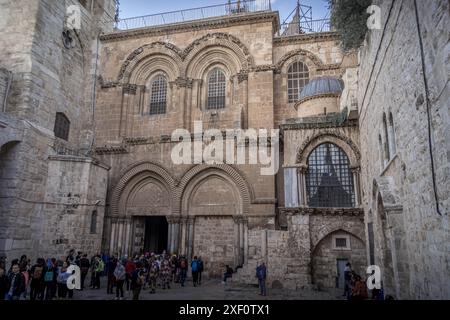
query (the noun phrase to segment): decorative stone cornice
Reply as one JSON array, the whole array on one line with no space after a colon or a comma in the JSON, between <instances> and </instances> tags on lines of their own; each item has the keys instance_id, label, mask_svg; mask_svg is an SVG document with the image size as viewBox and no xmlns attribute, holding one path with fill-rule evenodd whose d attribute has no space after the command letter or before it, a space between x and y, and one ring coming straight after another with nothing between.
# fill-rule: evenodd
<instances>
[{"instance_id":1,"label":"decorative stone cornice","mask_svg":"<svg viewBox=\"0 0 450 320\"><path fill-rule=\"evenodd\" d=\"M299 207L296 208L279 208L280 213L285 214L289 216L296 215L316 215L337 216L347 216L364 217L364 210L361 208L321 208Z\"/></svg>"},{"instance_id":2,"label":"decorative stone cornice","mask_svg":"<svg viewBox=\"0 0 450 320\"><path fill-rule=\"evenodd\" d=\"M259 72L272 71L276 70L276 66L271 64L267 65L260 65L256 66L251 70L254 72Z\"/></svg>"},{"instance_id":3,"label":"decorative stone cornice","mask_svg":"<svg viewBox=\"0 0 450 320\"><path fill-rule=\"evenodd\" d=\"M99 155L116 154L124 154L128 153L128 152L127 148L123 145L119 145L121 146L109 146L99 147L95 148L95 153Z\"/></svg>"},{"instance_id":4,"label":"decorative stone cornice","mask_svg":"<svg viewBox=\"0 0 450 320\"><path fill-rule=\"evenodd\" d=\"M289 36L281 36L275 37L273 42L275 46L280 45L295 44L299 44L312 42L323 41L334 41L332 40L339 41L341 38L338 32L318 32L316 33L308 33Z\"/></svg>"},{"instance_id":5,"label":"decorative stone cornice","mask_svg":"<svg viewBox=\"0 0 450 320\"><path fill-rule=\"evenodd\" d=\"M173 33L178 33L195 30L230 27L235 25L252 24L252 23L270 21L276 26L279 24L279 17L278 12L261 12L257 13L250 13L243 15L224 16L181 23L163 25L159 26L122 31L118 31L104 34L100 36L100 40L104 42L109 42L118 41L123 39L127 39L161 35L167 35L168 32Z\"/></svg>"},{"instance_id":6,"label":"decorative stone cornice","mask_svg":"<svg viewBox=\"0 0 450 320\"><path fill-rule=\"evenodd\" d=\"M305 122L285 123L280 125L280 129L284 131L290 130L313 129L320 129L344 127L356 127L359 125L358 120L351 120L347 119L344 123L340 124L339 123L323 121L324 122Z\"/></svg>"},{"instance_id":7,"label":"decorative stone cornice","mask_svg":"<svg viewBox=\"0 0 450 320\"><path fill-rule=\"evenodd\" d=\"M149 142L149 138L145 137L128 137L124 139L124 141L125 143L131 145L137 145L148 144Z\"/></svg>"}]
</instances>

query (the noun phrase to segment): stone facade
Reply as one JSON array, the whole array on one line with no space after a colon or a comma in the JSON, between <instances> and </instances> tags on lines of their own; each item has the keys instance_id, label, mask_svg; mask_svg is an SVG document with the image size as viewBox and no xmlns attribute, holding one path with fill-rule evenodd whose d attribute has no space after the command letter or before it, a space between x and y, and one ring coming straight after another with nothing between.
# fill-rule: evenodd
<instances>
[{"instance_id":1,"label":"stone facade","mask_svg":"<svg viewBox=\"0 0 450 320\"><path fill-rule=\"evenodd\" d=\"M92 143L93 135L92 121L93 73L95 62L97 36L109 16L114 15L115 1L86 1L86 7L81 6L81 30L71 32L72 41L67 49L63 41L65 28L66 8L71 5L79 5L79 1L0 1L0 27L2 31L0 38L0 65L9 72L0 71L0 91L2 108L0 114L0 208L2 223L0 229L0 254L14 257L26 254L34 258L47 255L63 256L69 248L75 247L92 254L100 250L106 191L106 177L107 167L86 155ZM62 113L71 121L68 141L56 138L54 134L56 113ZM90 232L91 216L95 210L98 221L96 235Z\"/></svg>"},{"instance_id":2,"label":"stone facade","mask_svg":"<svg viewBox=\"0 0 450 320\"><path fill-rule=\"evenodd\" d=\"M383 278L387 293L401 298L432 299L450 297L449 230L449 135L450 131L449 110L449 29L449 1L376 1L381 8L382 30L372 30L366 38L366 44L360 52L360 58L358 94L360 133L362 152L362 182L364 194L363 203L367 228L373 228L374 244L372 255L375 259L374 263L382 267Z\"/></svg>"},{"instance_id":3,"label":"stone facade","mask_svg":"<svg viewBox=\"0 0 450 320\"><path fill-rule=\"evenodd\" d=\"M444 27L448 17L448 2L418 3L422 32L418 37L413 1L382 1L385 29L371 31L359 53L342 54L337 33L331 31L278 37L279 13L266 11L211 18L184 23L122 31L113 29L115 0L82 1L82 29L72 34L74 40L67 45L67 31L64 27L65 8L79 1L0 2L0 48L0 68L0 119L0 253L15 257L24 253L34 258L41 255L64 256L71 247L91 254L101 251L122 256L163 248L173 253L204 258L206 276L220 276L227 264L238 270L234 278L243 283L255 283L255 266L263 260L268 266L268 285L274 288L343 288L343 267L348 261L362 277L369 263L380 265L386 293L401 298L449 298L448 277L448 150L448 56L448 33ZM280 166L276 175L261 175L264 164L249 164L250 156L246 155L247 164L174 164L171 154L177 143L170 138L175 129L186 129L194 140L198 122L202 122L201 132L214 128L219 136L229 129L280 129ZM225 77L224 108L208 110L209 74L218 68ZM300 101L288 97L296 91L292 68L299 63L307 70L307 82L319 88ZM153 81L158 75L166 78L165 111L151 115ZM57 114L63 114L71 122L68 140L55 137ZM343 92L324 91L321 78L332 78L344 82ZM428 118L432 124L433 172L431 168L428 133ZM17 42L17 24L9 20L14 16L23 18ZM423 71L420 56L426 64Z\"/></svg>"}]
</instances>

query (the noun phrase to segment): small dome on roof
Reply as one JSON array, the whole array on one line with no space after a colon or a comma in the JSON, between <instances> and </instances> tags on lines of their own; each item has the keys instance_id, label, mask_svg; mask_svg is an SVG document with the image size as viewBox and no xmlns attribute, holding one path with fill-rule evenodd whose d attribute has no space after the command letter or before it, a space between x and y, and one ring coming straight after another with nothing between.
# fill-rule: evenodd
<instances>
[{"instance_id":1,"label":"small dome on roof","mask_svg":"<svg viewBox=\"0 0 450 320\"><path fill-rule=\"evenodd\" d=\"M320 95L329 94L341 94L344 88L344 84L342 80L334 77L328 76L320 77L312 79L303 89L300 94L299 100L301 101L305 99Z\"/></svg>"}]
</instances>

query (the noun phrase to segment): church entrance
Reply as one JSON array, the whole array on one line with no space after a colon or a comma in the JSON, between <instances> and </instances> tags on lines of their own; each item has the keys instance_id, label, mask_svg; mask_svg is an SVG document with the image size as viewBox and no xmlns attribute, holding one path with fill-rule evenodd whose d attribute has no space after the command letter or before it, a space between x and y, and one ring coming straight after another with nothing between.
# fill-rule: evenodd
<instances>
[{"instance_id":1,"label":"church entrance","mask_svg":"<svg viewBox=\"0 0 450 320\"><path fill-rule=\"evenodd\" d=\"M167 250L168 242L168 222L164 216L158 216L154 217L145 217L145 227L144 248L144 252L148 252L161 253L165 250Z\"/></svg>"}]
</instances>

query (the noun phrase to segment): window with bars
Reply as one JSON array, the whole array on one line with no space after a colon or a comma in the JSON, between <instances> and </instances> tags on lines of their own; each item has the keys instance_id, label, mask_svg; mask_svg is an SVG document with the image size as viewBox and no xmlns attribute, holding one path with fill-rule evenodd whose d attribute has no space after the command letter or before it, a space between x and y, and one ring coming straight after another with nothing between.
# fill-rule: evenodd
<instances>
[{"instance_id":1,"label":"window with bars","mask_svg":"<svg viewBox=\"0 0 450 320\"><path fill-rule=\"evenodd\" d=\"M303 62L297 61L290 66L288 70L288 97L289 103L297 102L299 100L300 94L303 89L309 82L309 72L308 67Z\"/></svg>"},{"instance_id":2,"label":"window with bars","mask_svg":"<svg viewBox=\"0 0 450 320\"><path fill-rule=\"evenodd\" d=\"M306 184L309 207L355 207L355 197L353 177L349 164L349 159L343 150L339 147L331 143L324 143L313 150L308 159L308 170L306 176Z\"/></svg>"},{"instance_id":3,"label":"window with bars","mask_svg":"<svg viewBox=\"0 0 450 320\"><path fill-rule=\"evenodd\" d=\"M63 114L65 113L59 113L59 111L56 115L54 130L54 132L55 136L61 139L68 141L69 137L70 126L70 122L68 118Z\"/></svg>"},{"instance_id":4,"label":"window with bars","mask_svg":"<svg viewBox=\"0 0 450 320\"><path fill-rule=\"evenodd\" d=\"M153 80L151 84L150 103L150 109L149 113L151 115L166 114L167 98L167 81L165 75L157 75Z\"/></svg>"},{"instance_id":5,"label":"window with bars","mask_svg":"<svg viewBox=\"0 0 450 320\"><path fill-rule=\"evenodd\" d=\"M226 78L224 72L218 68L214 68L211 72L208 78L208 88L207 105L206 110L214 110L221 109L225 108L226 96Z\"/></svg>"}]
</instances>

